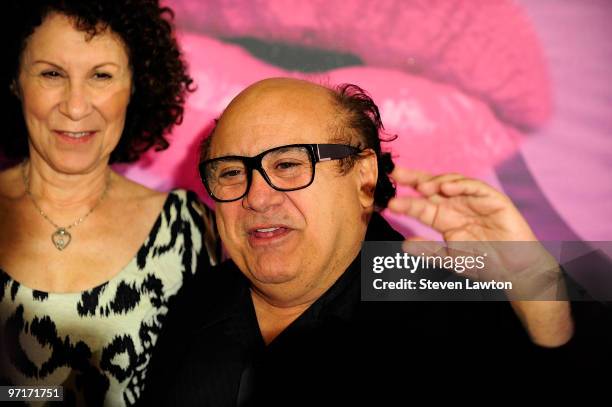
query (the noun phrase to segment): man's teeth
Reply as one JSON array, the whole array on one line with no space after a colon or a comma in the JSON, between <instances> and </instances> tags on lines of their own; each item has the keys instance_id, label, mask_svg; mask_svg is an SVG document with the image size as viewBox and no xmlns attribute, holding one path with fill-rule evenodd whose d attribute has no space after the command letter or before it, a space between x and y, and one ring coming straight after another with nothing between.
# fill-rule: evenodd
<instances>
[{"instance_id":1,"label":"man's teeth","mask_svg":"<svg viewBox=\"0 0 612 407\"><path fill-rule=\"evenodd\" d=\"M260 232L264 232L262 233L268 232L272 232L281 228L277 227L270 227L272 228L268 228L258 229L255 231Z\"/></svg>"}]
</instances>

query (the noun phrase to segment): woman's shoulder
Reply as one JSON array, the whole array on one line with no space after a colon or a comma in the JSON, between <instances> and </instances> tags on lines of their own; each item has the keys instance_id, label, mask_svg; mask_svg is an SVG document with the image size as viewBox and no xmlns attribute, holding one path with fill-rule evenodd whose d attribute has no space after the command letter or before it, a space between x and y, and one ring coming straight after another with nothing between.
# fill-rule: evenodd
<instances>
[{"instance_id":1,"label":"woman's shoulder","mask_svg":"<svg viewBox=\"0 0 612 407\"><path fill-rule=\"evenodd\" d=\"M21 173L19 164L2 170L0 170L0 198L9 199L16 199L20 196L23 195L24 189L23 179Z\"/></svg>"},{"instance_id":2,"label":"woman's shoulder","mask_svg":"<svg viewBox=\"0 0 612 407\"><path fill-rule=\"evenodd\" d=\"M160 215L160 220L167 225L169 229L180 230L185 233L185 238L189 238L203 249L201 252L206 254L208 260L207 263L211 266L218 264L221 258L221 245L219 236L216 225L214 211L204 204L197 194L193 191L185 189L174 189L168 192Z\"/></svg>"},{"instance_id":3,"label":"woman's shoulder","mask_svg":"<svg viewBox=\"0 0 612 407\"><path fill-rule=\"evenodd\" d=\"M211 210L204 205L196 194L192 191L184 189L175 189L168 192L163 192L153 189L117 174L115 178L116 192L118 198L117 202L123 202L124 205L130 205L139 208L143 211L150 209L154 209L159 218L163 218L167 223L174 222L178 220L194 223L198 226L203 226L202 223L206 217L210 216Z\"/></svg>"},{"instance_id":4,"label":"woman's shoulder","mask_svg":"<svg viewBox=\"0 0 612 407\"><path fill-rule=\"evenodd\" d=\"M157 201L161 204L165 201L167 193L156 190L132 180L118 173L113 173L111 180L110 190L121 200L136 202L141 204L148 201Z\"/></svg>"},{"instance_id":5,"label":"woman's shoulder","mask_svg":"<svg viewBox=\"0 0 612 407\"><path fill-rule=\"evenodd\" d=\"M171 208L180 208L179 214L188 210L194 210L204 215L212 211L200 200L196 193L190 190L177 188L167 192L163 192L153 189L129 179L121 175L117 174L117 178L118 188L123 196L129 200L135 201L143 204L147 202L157 202L157 206L162 208L162 211L167 211Z\"/></svg>"},{"instance_id":6,"label":"woman's shoulder","mask_svg":"<svg viewBox=\"0 0 612 407\"><path fill-rule=\"evenodd\" d=\"M203 202L195 192L187 189L178 188L171 190L168 194L169 198L175 199L180 202L186 207L192 207L199 211L204 212L210 212L210 210Z\"/></svg>"},{"instance_id":7,"label":"woman's shoulder","mask_svg":"<svg viewBox=\"0 0 612 407\"><path fill-rule=\"evenodd\" d=\"M212 266L218 264L221 258L221 245L215 218L214 211L204 204L194 191L183 189L175 189L169 192L164 210L168 213L172 213L171 207L175 206L177 208L176 213L182 220L191 223L202 237L202 244L206 251L209 257L209 264Z\"/></svg>"},{"instance_id":8,"label":"woman's shoulder","mask_svg":"<svg viewBox=\"0 0 612 407\"><path fill-rule=\"evenodd\" d=\"M164 207L164 210L169 211L169 214L172 214L171 208L176 208L175 216L179 216L188 221L196 223L200 226L207 227L209 223L215 223L214 213L199 197L194 191L185 189L174 189L168 192Z\"/></svg>"}]
</instances>

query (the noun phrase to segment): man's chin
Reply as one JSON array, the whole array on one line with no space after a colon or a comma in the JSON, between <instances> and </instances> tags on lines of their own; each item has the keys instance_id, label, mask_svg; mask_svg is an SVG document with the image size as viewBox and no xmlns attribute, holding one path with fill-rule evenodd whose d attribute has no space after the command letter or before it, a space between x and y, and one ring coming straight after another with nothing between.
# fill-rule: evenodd
<instances>
[{"instance_id":1,"label":"man's chin","mask_svg":"<svg viewBox=\"0 0 612 407\"><path fill-rule=\"evenodd\" d=\"M249 267L249 275L246 275L256 284L281 284L286 283L294 279L297 274L295 268L288 265L286 259L284 262L279 259L265 261L261 260L253 267Z\"/></svg>"},{"instance_id":2,"label":"man's chin","mask_svg":"<svg viewBox=\"0 0 612 407\"><path fill-rule=\"evenodd\" d=\"M281 284L286 283L294 279L296 275L291 275L285 271L270 271L267 270L263 271L256 271L251 273L255 284Z\"/></svg>"}]
</instances>

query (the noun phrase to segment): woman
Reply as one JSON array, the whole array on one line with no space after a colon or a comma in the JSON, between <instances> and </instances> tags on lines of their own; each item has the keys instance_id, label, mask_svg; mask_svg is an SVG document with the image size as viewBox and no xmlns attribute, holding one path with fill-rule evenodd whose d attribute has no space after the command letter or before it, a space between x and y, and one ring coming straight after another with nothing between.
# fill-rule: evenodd
<instances>
[{"instance_id":1,"label":"woman","mask_svg":"<svg viewBox=\"0 0 612 407\"><path fill-rule=\"evenodd\" d=\"M114 172L108 164L133 161L150 148L162 149L169 146L165 136L182 117L184 100L191 83L166 16L171 12L154 1L116 1L51 0L14 4L9 11L12 34L3 75L8 128L0 142L0 152L19 164L0 172L0 316L2 384L27 385L63 385L65 399L69 404L104 405L131 405L139 398L151 353L169 306L169 300L202 262L214 265L218 247L210 214L190 191L157 192L135 183Z\"/></svg>"}]
</instances>

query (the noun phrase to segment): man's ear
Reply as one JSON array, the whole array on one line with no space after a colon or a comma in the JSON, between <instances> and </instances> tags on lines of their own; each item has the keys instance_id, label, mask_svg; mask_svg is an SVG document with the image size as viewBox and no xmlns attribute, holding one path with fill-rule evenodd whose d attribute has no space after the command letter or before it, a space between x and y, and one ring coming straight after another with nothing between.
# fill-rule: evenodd
<instances>
[{"instance_id":1,"label":"man's ear","mask_svg":"<svg viewBox=\"0 0 612 407\"><path fill-rule=\"evenodd\" d=\"M378 177L378 167L377 158L375 153L372 149L367 149L361 153L361 157L357 160L356 164L358 172L359 190L359 200L363 208L371 208L374 204L374 194Z\"/></svg>"}]
</instances>

